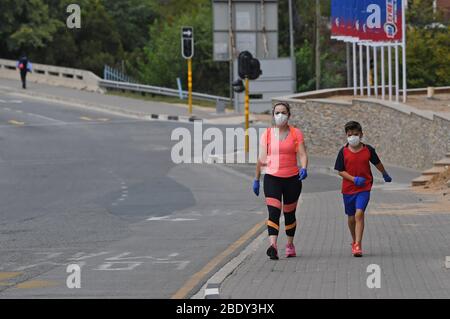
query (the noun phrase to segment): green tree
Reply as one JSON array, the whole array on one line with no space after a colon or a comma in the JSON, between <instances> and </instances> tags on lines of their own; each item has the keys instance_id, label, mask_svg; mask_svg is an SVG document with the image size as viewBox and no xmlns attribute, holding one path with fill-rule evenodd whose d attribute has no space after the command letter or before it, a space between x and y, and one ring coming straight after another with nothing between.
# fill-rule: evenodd
<instances>
[{"instance_id":1,"label":"green tree","mask_svg":"<svg viewBox=\"0 0 450 319\"><path fill-rule=\"evenodd\" d=\"M411 28L408 30L407 53L407 64L408 86L412 88L431 86L448 86L450 83L450 26L445 29L436 29L436 30L416 28Z\"/></svg>"},{"instance_id":2,"label":"green tree","mask_svg":"<svg viewBox=\"0 0 450 319\"><path fill-rule=\"evenodd\" d=\"M176 78L180 77L185 84L187 76L187 65L186 60L182 58L181 53L180 35L182 26L194 26L194 31L195 45L193 63L193 76L194 90L201 92L205 92L223 95L227 93L228 84L228 64L214 62L212 55L212 10L209 2L204 1L204 5L197 7L191 12L183 12L172 22L165 20L155 22L150 28L150 41L144 50L146 54L143 60L139 62L140 78L143 82L154 85L170 87L176 87Z\"/></svg>"},{"instance_id":3,"label":"green tree","mask_svg":"<svg viewBox=\"0 0 450 319\"><path fill-rule=\"evenodd\" d=\"M0 48L4 51L9 52L6 55L11 57L18 54L22 51L30 52L36 49L42 48L52 41L55 33L62 24L61 22L53 18L49 14L49 7L41 0L2 0L0 3L0 19L2 23L0 30Z\"/></svg>"},{"instance_id":4,"label":"green tree","mask_svg":"<svg viewBox=\"0 0 450 319\"><path fill-rule=\"evenodd\" d=\"M63 21L64 24L58 28L58 32L53 41L45 48L36 53L40 61L45 63L84 69L90 70L102 77L104 64L114 65L119 63L124 57L124 51L122 45L120 36L117 30L117 25L106 9L102 0L78 0L77 3L81 9L81 29L70 29L65 25L66 20L69 15L66 11L67 6L74 2L71 0L46 0L52 9L52 15L56 17L59 21Z\"/></svg>"}]
</instances>

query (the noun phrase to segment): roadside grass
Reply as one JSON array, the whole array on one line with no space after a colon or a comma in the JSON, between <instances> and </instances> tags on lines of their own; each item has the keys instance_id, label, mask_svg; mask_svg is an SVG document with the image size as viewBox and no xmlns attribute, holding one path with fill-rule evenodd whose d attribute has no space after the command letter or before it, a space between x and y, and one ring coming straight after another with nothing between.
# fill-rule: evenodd
<instances>
[{"instance_id":1,"label":"roadside grass","mask_svg":"<svg viewBox=\"0 0 450 319\"><path fill-rule=\"evenodd\" d=\"M124 97L137 99L156 102L163 102L173 104L185 104L187 107L187 99L180 99L176 97L165 96L148 93L142 93L126 91L118 90L107 90L106 94L111 95ZM193 100L193 105L203 107L216 108L216 102L194 99ZM233 109L230 104L226 104L226 109Z\"/></svg>"}]
</instances>

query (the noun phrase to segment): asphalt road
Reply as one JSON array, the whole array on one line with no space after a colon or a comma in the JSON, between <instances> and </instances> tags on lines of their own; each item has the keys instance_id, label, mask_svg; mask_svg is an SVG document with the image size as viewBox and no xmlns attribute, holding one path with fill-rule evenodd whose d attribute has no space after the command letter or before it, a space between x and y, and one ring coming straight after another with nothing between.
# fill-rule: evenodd
<instances>
[{"instance_id":1,"label":"asphalt road","mask_svg":"<svg viewBox=\"0 0 450 319\"><path fill-rule=\"evenodd\" d=\"M171 133L176 127L194 128L190 123L146 121L95 112L58 103L42 102L0 94L0 210L0 298L170 298L190 280L199 289L212 273L233 256L229 256L205 273L204 267L250 229L266 218L266 209L262 198L252 195L250 178L253 168L246 166L235 166L230 169L236 174L215 165L199 164L174 164L171 160L171 148L176 142L171 140ZM331 175L315 172L305 188L306 193L339 188L339 180ZM67 265L81 266L81 288L68 289L67 280L72 273L67 272Z\"/></svg>"}]
</instances>

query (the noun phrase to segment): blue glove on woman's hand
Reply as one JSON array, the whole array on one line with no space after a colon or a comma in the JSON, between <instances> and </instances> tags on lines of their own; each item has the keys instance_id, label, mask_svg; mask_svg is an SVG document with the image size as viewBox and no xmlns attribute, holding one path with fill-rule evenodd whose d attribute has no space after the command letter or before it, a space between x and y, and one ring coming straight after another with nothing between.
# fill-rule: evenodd
<instances>
[{"instance_id":1,"label":"blue glove on woman's hand","mask_svg":"<svg viewBox=\"0 0 450 319\"><path fill-rule=\"evenodd\" d=\"M392 179L386 171L383 175L384 181L388 183L392 182Z\"/></svg>"},{"instance_id":2,"label":"blue glove on woman's hand","mask_svg":"<svg viewBox=\"0 0 450 319\"><path fill-rule=\"evenodd\" d=\"M260 185L260 181L258 180L254 180L253 185L253 191L257 197L258 196L259 196Z\"/></svg>"},{"instance_id":3,"label":"blue glove on woman's hand","mask_svg":"<svg viewBox=\"0 0 450 319\"><path fill-rule=\"evenodd\" d=\"M307 170L306 168L302 168L299 173L299 180L301 181L307 178Z\"/></svg>"},{"instance_id":4,"label":"blue glove on woman's hand","mask_svg":"<svg viewBox=\"0 0 450 319\"><path fill-rule=\"evenodd\" d=\"M363 177L359 177L358 176L354 177L354 184L359 187L364 186L364 184L366 181L367 180Z\"/></svg>"}]
</instances>

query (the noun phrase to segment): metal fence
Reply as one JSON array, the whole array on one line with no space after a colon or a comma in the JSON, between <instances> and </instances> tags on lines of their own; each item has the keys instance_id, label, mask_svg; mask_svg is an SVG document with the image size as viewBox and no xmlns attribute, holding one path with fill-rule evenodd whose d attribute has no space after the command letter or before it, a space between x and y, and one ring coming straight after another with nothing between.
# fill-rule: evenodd
<instances>
[{"instance_id":1,"label":"metal fence","mask_svg":"<svg viewBox=\"0 0 450 319\"><path fill-rule=\"evenodd\" d=\"M168 96L176 97L180 97L180 90L168 88L139 84L126 82L106 80L99 80L99 86L106 89L112 89L145 93ZM230 99L226 97L217 96L206 94L193 92L192 95L194 99L201 100L217 102L221 102L230 103ZM187 96L188 92L186 91L182 91L183 96Z\"/></svg>"},{"instance_id":2,"label":"metal fence","mask_svg":"<svg viewBox=\"0 0 450 319\"><path fill-rule=\"evenodd\" d=\"M123 72L117 69L111 67L107 65L104 65L104 79L106 80L122 82L133 83L138 83L133 78L127 75Z\"/></svg>"}]
</instances>

